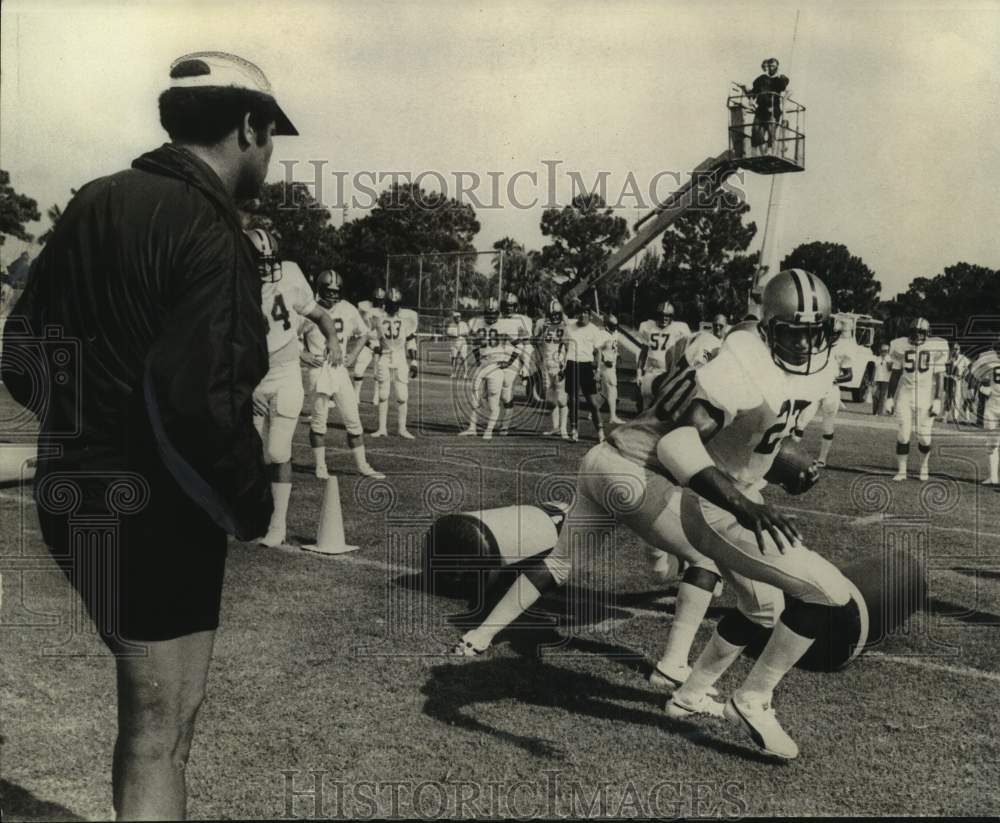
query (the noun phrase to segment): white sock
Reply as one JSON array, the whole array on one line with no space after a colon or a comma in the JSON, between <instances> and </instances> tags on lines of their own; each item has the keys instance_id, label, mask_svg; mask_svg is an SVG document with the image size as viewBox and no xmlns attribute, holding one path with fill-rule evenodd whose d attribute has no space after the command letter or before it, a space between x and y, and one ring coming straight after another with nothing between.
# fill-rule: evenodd
<instances>
[{"instance_id":1,"label":"white sock","mask_svg":"<svg viewBox=\"0 0 1000 823\"><path fill-rule=\"evenodd\" d=\"M609 408L609 414L611 418L617 417L616 410L618 391L617 393L617 388L609 385L607 388L607 400Z\"/></svg>"},{"instance_id":2,"label":"white sock","mask_svg":"<svg viewBox=\"0 0 1000 823\"><path fill-rule=\"evenodd\" d=\"M801 658L814 642L814 638L808 638L798 634L789 628L783 621L779 620L768 642L744 682L737 690L736 694L742 697L748 694L759 695L765 699L769 699L778 683Z\"/></svg>"},{"instance_id":3,"label":"white sock","mask_svg":"<svg viewBox=\"0 0 1000 823\"><path fill-rule=\"evenodd\" d=\"M367 467L367 463L365 446L362 444L351 448L352 455L353 454L356 466L359 470Z\"/></svg>"},{"instance_id":4,"label":"white sock","mask_svg":"<svg viewBox=\"0 0 1000 823\"><path fill-rule=\"evenodd\" d=\"M506 628L526 611L540 598L541 594L538 589L525 574L520 574L508 590L479 627L467 633L465 637L478 647L483 648L491 644L495 636L501 631Z\"/></svg>"},{"instance_id":5,"label":"white sock","mask_svg":"<svg viewBox=\"0 0 1000 823\"><path fill-rule=\"evenodd\" d=\"M904 474L907 472L908 454L898 454L897 458L898 474Z\"/></svg>"},{"instance_id":6,"label":"white sock","mask_svg":"<svg viewBox=\"0 0 1000 823\"><path fill-rule=\"evenodd\" d=\"M388 400L383 401L379 401L378 413L379 421L379 431L387 431L388 414L389 408Z\"/></svg>"},{"instance_id":7,"label":"white sock","mask_svg":"<svg viewBox=\"0 0 1000 823\"><path fill-rule=\"evenodd\" d=\"M402 401L398 403L398 430L401 432L407 430L408 401Z\"/></svg>"},{"instance_id":8,"label":"white sock","mask_svg":"<svg viewBox=\"0 0 1000 823\"><path fill-rule=\"evenodd\" d=\"M995 447L989 454L989 465L990 479L993 484L998 484L998 469L1000 469L1000 449Z\"/></svg>"},{"instance_id":9,"label":"white sock","mask_svg":"<svg viewBox=\"0 0 1000 823\"><path fill-rule=\"evenodd\" d=\"M819 459L821 462L826 463L832 443L832 439L823 438L821 441Z\"/></svg>"},{"instance_id":10,"label":"white sock","mask_svg":"<svg viewBox=\"0 0 1000 823\"><path fill-rule=\"evenodd\" d=\"M920 469L921 473L927 473L928 471L930 455L930 451L925 452L921 452L921 458Z\"/></svg>"},{"instance_id":11,"label":"white sock","mask_svg":"<svg viewBox=\"0 0 1000 823\"><path fill-rule=\"evenodd\" d=\"M272 482L273 512L269 527L285 530L289 502L292 485L290 482Z\"/></svg>"},{"instance_id":12,"label":"white sock","mask_svg":"<svg viewBox=\"0 0 1000 823\"><path fill-rule=\"evenodd\" d=\"M681 667L687 665L691 647L713 597L714 593L682 581L679 586L675 607L675 615L670 628L665 649L660 660L667 671L671 667Z\"/></svg>"},{"instance_id":13,"label":"white sock","mask_svg":"<svg viewBox=\"0 0 1000 823\"><path fill-rule=\"evenodd\" d=\"M320 446L313 448L314 460L314 465L318 468L321 466L325 468L326 464L325 459L325 447Z\"/></svg>"},{"instance_id":14,"label":"white sock","mask_svg":"<svg viewBox=\"0 0 1000 823\"><path fill-rule=\"evenodd\" d=\"M559 409L560 415L560 420L559 427L561 433L565 434L567 433L568 417L568 406L564 406Z\"/></svg>"},{"instance_id":15,"label":"white sock","mask_svg":"<svg viewBox=\"0 0 1000 823\"><path fill-rule=\"evenodd\" d=\"M552 410L550 415L551 421L551 430L554 431L560 430L559 429L560 410L558 406L554 406Z\"/></svg>"},{"instance_id":16,"label":"white sock","mask_svg":"<svg viewBox=\"0 0 1000 823\"><path fill-rule=\"evenodd\" d=\"M732 644L725 640L716 630L692 667L692 671L684 685L678 691L685 695L695 695L702 694L719 679L740 655L744 647Z\"/></svg>"}]
</instances>

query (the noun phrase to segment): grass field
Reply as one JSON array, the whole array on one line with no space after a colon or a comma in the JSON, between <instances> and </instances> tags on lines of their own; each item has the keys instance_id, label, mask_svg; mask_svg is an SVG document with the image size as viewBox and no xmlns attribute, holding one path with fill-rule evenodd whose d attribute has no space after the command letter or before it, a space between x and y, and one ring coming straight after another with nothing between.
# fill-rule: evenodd
<instances>
[{"instance_id":1,"label":"grass field","mask_svg":"<svg viewBox=\"0 0 1000 823\"><path fill-rule=\"evenodd\" d=\"M461 426L447 379L429 374L413 390L410 428L419 438L369 440L369 461L389 474L385 484L357 478L338 427L330 433L329 466L339 474L347 537L362 550L337 558L231 543L220 633L188 772L192 817L550 816L1000 815L1000 743L996 735L1000 674L1000 496L978 486L986 462L981 434L938 427L930 483L885 484L894 467L892 424L848 404L822 482L804 498L768 493L780 505L797 511L808 544L840 565L878 553L891 535L924 534L929 543L930 598L907 628L835 675L793 671L776 694L779 717L803 750L799 760L781 765L760 756L740 731L722 721L673 723L662 712L665 696L645 681L669 628L675 589L652 581L643 549L629 533L621 533L606 575L584 577L544 604L548 618L509 633L490 655L474 661L447 657L468 602L425 595L420 588L420 539L437 513L535 501L571 478L594 433L587 422L577 445L524 434L539 427L537 412L521 414L518 434L488 443L453 437ZM17 487L0 492L2 601L0 788L5 819L104 819L110 808L110 764L115 725L114 664L93 634L70 632L71 592L39 543L36 518ZM289 534L295 544L314 539L324 486L312 476L305 424L298 431ZM714 605L695 648L733 601L726 593ZM719 684L724 693L749 669L744 659ZM375 407L362 407L367 429L374 429ZM805 440L816 451L816 423ZM319 787L323 795L293 794Z\"/></svg>"}]
</instances>

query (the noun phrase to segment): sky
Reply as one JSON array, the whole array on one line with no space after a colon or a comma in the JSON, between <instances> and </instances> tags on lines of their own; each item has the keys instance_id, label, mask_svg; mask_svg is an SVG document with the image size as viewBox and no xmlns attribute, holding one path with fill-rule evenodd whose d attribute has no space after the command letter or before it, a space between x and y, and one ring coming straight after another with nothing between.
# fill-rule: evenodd
<instances>
[{"instance_id":1,"label":"sky","mask_svg":"<svg viewBox=\"0 0 1000 823\"><path fill-rule=\"evenodd\" d=\"M166 140L155 111L172 60L183 53L208 49L235 52L262 67L301 136L277 138L270 179L322 180L321 198L342 221L341 200L348 201L348 219L359 217L393 173L421 176L423 186L456 195L478 176L479 249L508 234L532 249L546 243L538 226L544 206L569 202L576 174L588 187L604 173L608 198L631 223L649 207L650 190L662 199L686 171L727 148L725 99L732 80L750 84L765 56L778 57L794 98L806 106L806 172L780 176L769 230L779 258L803 241L842 242L876 272L886 298L904 290L914 277L931 277L959 260L1000 269L1000 204L995 183L1000 161L1000 2L847 2L671 2L339 2L8 0L0 8L0 166L10 172L15 189L36 198L44 219L29 228L37 234L46 229L45 208L67 202L70 188L125 167L138 155ZM771 179L747 173L741 182L759 231L754 248L761 243ZM9 238L0 251L6 263L24 247Z\"/></svg>"}]
</instances>

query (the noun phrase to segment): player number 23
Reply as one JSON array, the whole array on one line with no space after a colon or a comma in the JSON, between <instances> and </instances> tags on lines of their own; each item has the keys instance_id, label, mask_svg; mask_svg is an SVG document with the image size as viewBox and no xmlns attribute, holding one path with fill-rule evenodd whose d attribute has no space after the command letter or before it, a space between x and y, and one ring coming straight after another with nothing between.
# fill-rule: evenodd
<instances>
[{"instance_id":1,"label":"player number 23","mask_svg":"<svg viewBox=\"0 0 1000 823\"><path fill-rule=\"evenodd\" d=\"M771 454L780 442L788 433L790 429L803 410L809 405L809 401L799 400L785 400L780 407L777 422L765 431L761 441L754 451L761 454Z\"/></svg>"}]
</instances>

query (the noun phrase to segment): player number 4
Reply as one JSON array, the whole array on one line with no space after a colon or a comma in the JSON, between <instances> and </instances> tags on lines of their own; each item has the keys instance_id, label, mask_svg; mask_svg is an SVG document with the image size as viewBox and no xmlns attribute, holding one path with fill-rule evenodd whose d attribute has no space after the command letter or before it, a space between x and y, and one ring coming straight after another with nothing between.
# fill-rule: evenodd
<instances>
[{"instance_id":1,"label":"player number 4","mask_svg":"<svg viewBox=\"0 0 1000 823\"><path fill-rule=\"evenodd\" d=\"M279 293L275 295L272 307L271 316L274 321L282 324L283 329L287 331L291 328L290 313L286 306L282 295Z\"/></svg>"}]
</instances>

